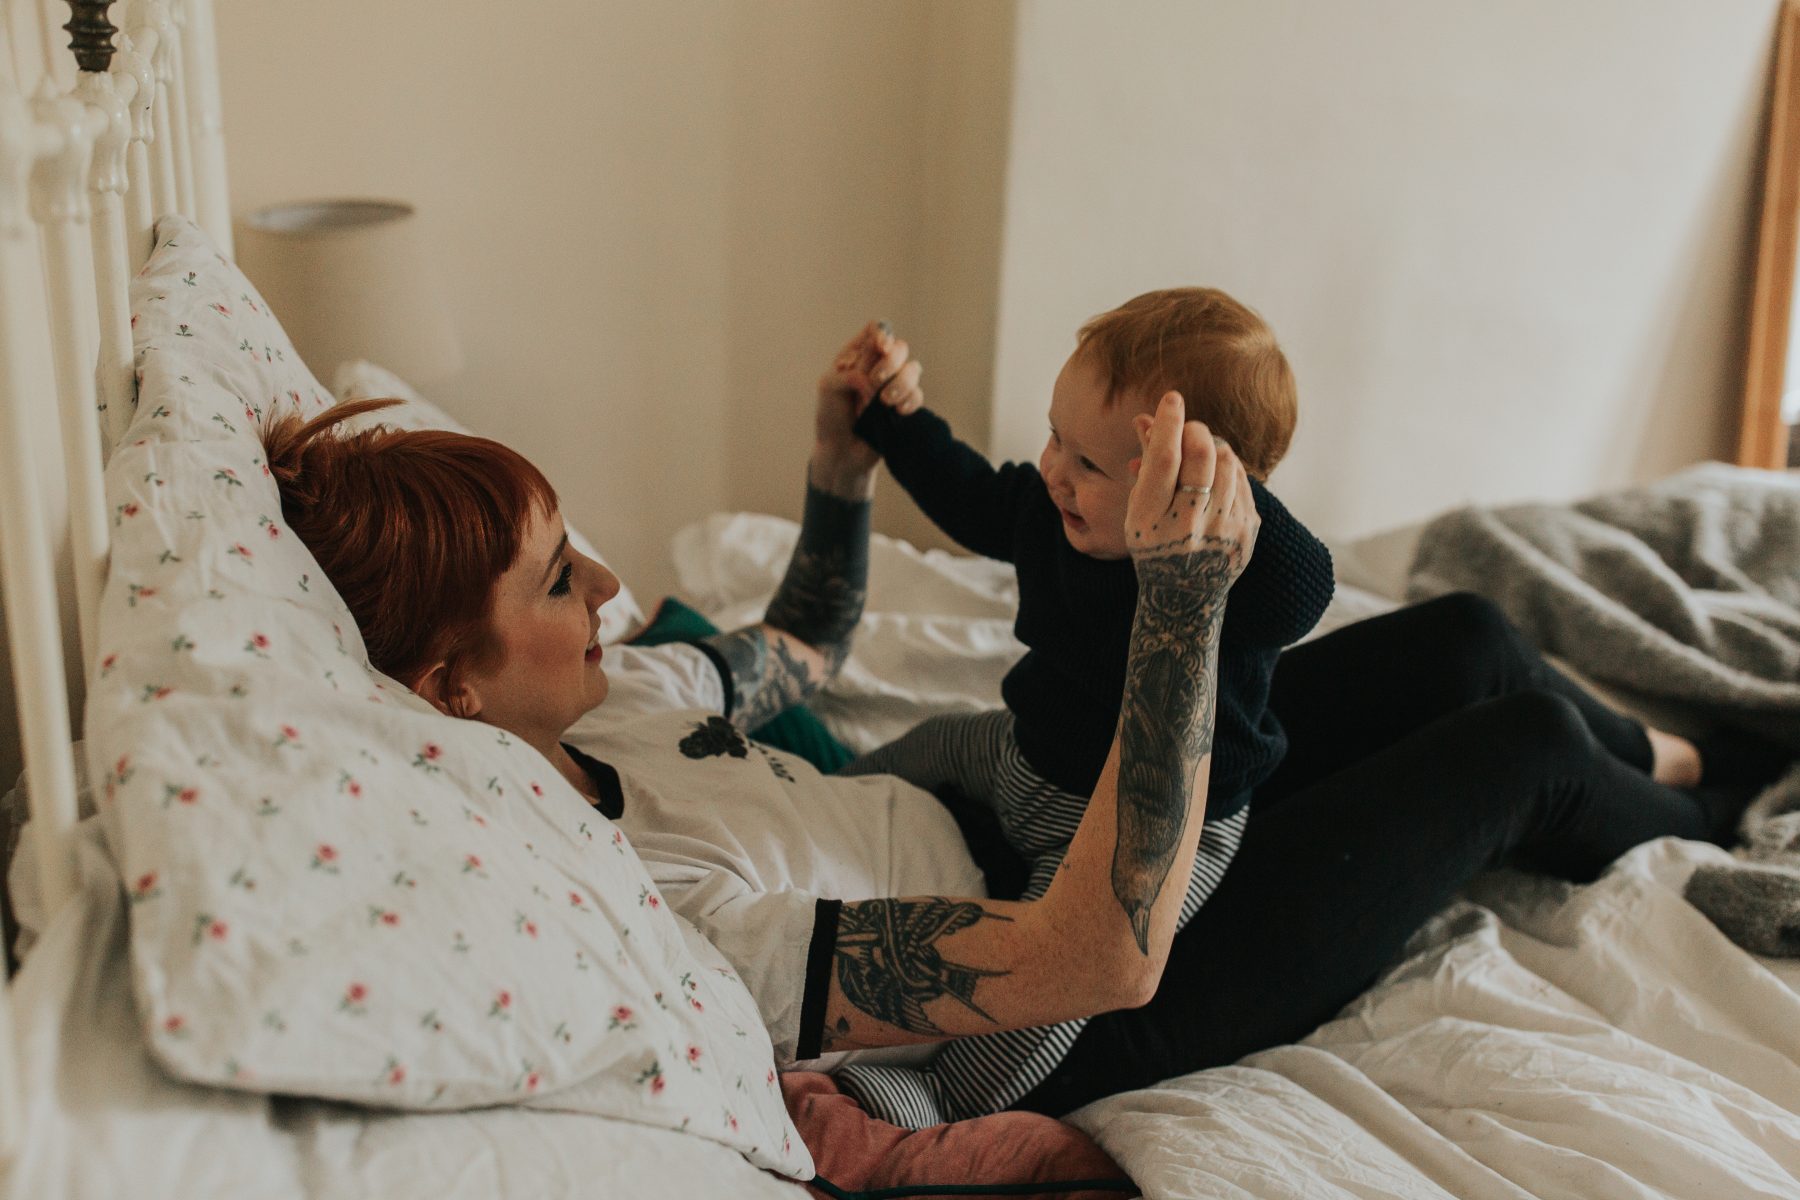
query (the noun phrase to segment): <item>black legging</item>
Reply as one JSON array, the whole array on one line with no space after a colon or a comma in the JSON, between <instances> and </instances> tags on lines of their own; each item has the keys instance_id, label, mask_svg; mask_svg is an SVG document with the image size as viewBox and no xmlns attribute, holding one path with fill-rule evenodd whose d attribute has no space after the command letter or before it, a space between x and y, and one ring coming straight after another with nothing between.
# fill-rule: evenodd
<instances>
[{"instance_id":1,"label":"black legging","mask_svg":"<svg viewBox=\"0 0 1800 1200\"><path fill-rule=\"evenodd\" d=\"M1291 749L1277 773L1256 789L1242 847L1215 894L1175 939L1160 987L1149 1005L1093 1017L1057 1071L1015 1107L1059 1115L1094 1099L1303 1038L1370 986L1411 935L1475 875L1505 860L1575 881L1591 880L1620 854L1643 841L1667 835L1718 841L1728 834L1736 809L1650 780L1651 748L1642 726L1608 708L1550 667L1490 603L1458 594L1358 623L1282 655L1274 677L1270 704L1289 734Z\"/></svg>"}]
</instances>

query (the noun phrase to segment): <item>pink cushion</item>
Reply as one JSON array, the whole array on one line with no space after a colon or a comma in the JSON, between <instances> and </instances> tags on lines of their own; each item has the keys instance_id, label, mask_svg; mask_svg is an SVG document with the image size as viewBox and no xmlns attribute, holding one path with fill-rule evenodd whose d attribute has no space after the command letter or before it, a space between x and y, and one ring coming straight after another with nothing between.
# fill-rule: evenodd
<instances>
[{"instance_id":1,"label":"pink cushion","mask_svg":"<svg viewBox=\"0 0 1800 1200\"><path fill-rule=\"evenodd\" d=\"M842 1189L857 1190L937 1184L1008 1184L1127 1179L1122 1169L1086 1134L1056 1119L1033 1113L1009 1112L912 1131L871 1117L826 1074L792 1071L781 1076L784 1099L821 1176ZM1115 1200L1131 1192L1087 1190L1055 1193L1054 1200ZM815 1197L825 1194L809 1187ZM1051 1200L1051 1194L1033 1194Z\"/></svg>"}]
</instances>

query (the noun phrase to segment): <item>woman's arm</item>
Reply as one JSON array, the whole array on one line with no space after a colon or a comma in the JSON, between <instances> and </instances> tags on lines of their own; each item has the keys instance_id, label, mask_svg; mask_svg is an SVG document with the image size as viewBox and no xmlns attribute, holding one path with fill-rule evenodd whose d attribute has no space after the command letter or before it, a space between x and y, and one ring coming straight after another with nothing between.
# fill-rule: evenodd
<instances>
[{"instance_id":1,"label":"woman's arm","mask_svg":"<svg viewBox=\"0 0 1800 1200\"><path fill-rule=\"evenodd\" d=\"M935 897L869 900L841 905L837 919L830 986L823 1015L823 1050L916 1042L1055 1022L1146 1002L1159 983L1201 834L1212 739L1218 646L1227 592L1249 558L1259 524L1246 475L1229 448L1215 444L1199 423L1183 425L1179 400L1159 406L1131 503L1127 534L1141 585L1117 737L1086 813L1054 882L1041 899L1031 902Z\"/></svg>"},{"instance_id":2,"label":"woman's arm","mask_svg":"<svg viewBox=\"0 0 1800 1200\"><path fill-rule=\"evenodd\" d=\"M802 702L837 672L846 657L865 602L875 454L850 433L856 399L847 389L829 389L822 380L801 530L790 564L760 624L702 639L723 665L727 692L726 715L739 729L754 730L790 706Z\"/></svg>"}]
</instances>

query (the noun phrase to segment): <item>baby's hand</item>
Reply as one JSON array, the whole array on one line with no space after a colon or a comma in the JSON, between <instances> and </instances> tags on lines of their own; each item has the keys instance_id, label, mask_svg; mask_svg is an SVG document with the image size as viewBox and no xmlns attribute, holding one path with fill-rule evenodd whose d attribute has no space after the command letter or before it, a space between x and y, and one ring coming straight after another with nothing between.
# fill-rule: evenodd
<instances>
[{"instance_id":1,"label":"baby's hand","mask_svg":"<svg viewBox=\"0 0 1800 1200\"><path fill-rule=\"evenodd\" d=\"M1133 463L1136 476L1127 506L1127 545L1142 582L1148 574L1194 593L1204 603L1223 602L1226 592L1248 563L1260 523L1247 473L1228 443L1213 437L1203 422L1184 421L1181 395L1171 391L1163 396L1153 416L1140 415L1134 420L1144 455Z\"/></svg>"}]
</instances>

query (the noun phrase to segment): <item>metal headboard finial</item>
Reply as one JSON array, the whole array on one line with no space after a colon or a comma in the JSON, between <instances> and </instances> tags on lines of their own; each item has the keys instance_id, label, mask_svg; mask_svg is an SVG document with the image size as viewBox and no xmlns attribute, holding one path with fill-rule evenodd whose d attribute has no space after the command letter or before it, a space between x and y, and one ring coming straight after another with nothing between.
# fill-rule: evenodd
<instances>
[{"instance_id":1,"label":"metal headboard finial","mask_svg":"<svg viewBox=\"0 0 1800 1200\"><path fill-rule=\"evenodd\" d=\"M62 27L71 35L70 47L82 72L102 73L108 71L115 49L113 38L118 30L107 17L107 11L115 0L66 0L72 11L71 21Z\"/></svg>"}]
</instances>

